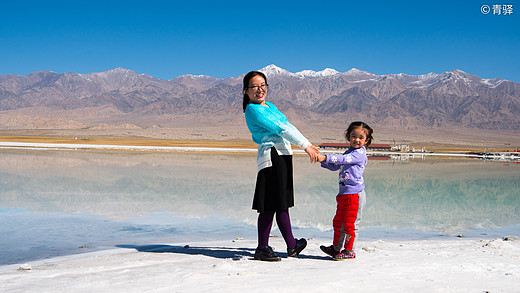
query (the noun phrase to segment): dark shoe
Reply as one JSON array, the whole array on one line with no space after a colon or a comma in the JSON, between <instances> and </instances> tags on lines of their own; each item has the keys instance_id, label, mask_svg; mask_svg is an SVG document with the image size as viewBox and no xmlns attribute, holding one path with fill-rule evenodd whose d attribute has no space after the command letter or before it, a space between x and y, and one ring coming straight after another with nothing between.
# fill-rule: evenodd
<instances>
[{"instance_id":1,"label":"dark shoe","mask_svg":"<svg viewBox=\"0 0 520 293\"><path fill-rule=\"evenodd\" d=\"M335 249L333 245L329 246L327 246L321 245L320 248L323 252L334 258L340 252Z\"/></svg>"},{"instance_id":2,"label":"dark shoe","mask_svg":"<svg viewBox=\"0 0 520 293\"><path fill-rule=\"evenodd\" d=\"M307 243L306 239L302 238L300 239L295 239L296 241L296 246L293 248L287 248L288 256L289 257L298 257L299 253L304 249L306 248L307 244Z\"/></svg>"},{"instance_id":3,"label":"dark shoe","mask_svg":"<svg viewBox=\"0 0 520 293\"><path fill-rule=\"evenodd\" d=\"M255 252L254 258L255 260L270 261L281 261L281 258L274 252L270 246L268 246L263 249L259 250L258 247Z\"/></svg>"}]
</instances>

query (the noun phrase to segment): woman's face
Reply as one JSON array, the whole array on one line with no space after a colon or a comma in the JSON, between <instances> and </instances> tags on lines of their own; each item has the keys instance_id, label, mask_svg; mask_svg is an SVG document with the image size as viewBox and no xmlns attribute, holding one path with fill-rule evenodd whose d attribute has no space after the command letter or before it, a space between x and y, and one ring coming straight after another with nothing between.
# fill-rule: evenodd
<instances>
[{"instance_id":1,"label":"woman's face","mask_svg":"<svg viewBox=\"0 0 520 293\"><path fill-rule=\"evenodd\" d=\"M267 85L263 77L258 75L257 75L252 78L251 78L249 82L249 86L246 91L251 103L265 105L265 99L267 92Z\"/></svg>"}]
</instances>

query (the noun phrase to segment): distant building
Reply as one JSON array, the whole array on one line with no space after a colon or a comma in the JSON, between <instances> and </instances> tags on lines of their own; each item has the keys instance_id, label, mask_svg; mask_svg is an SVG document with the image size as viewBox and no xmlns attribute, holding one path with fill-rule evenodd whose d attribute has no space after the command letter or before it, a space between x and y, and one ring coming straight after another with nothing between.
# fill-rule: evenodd
<instances>
[{"instance_id":1,"label":"distant building","mask_svg":"<svg viewBox=\"0 0 520 293\"><path fill-rule=\"evenodd\" d=\"M323 143L319 145L320 148L325 149L329 148L332 149L346 149L350 146L349 145L348 143ZM388 151L389 151L393 148L390 145L386 144L372 144L366 149L369 150Z\"/></svg>"}]
</instances>

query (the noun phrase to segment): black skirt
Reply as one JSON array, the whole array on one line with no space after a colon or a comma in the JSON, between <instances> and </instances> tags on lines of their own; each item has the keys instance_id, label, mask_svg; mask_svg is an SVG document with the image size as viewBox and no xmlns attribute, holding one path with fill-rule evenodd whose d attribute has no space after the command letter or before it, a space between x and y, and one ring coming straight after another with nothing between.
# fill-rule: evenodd
<instances>
[{"instance_id":1,"label":"black skirt","mask_svg":"<svg viewBox=\"0 0 520 293\"><path fill-rule=\"evenodd\" d=\"M288 208L294 206L293 174L292 155L279 155L273 146L271 149L271 158L272 166L263 169L258 172L252 208L259 212L272 211L279 211L288 210Z\"/></svg>"}]
</instances>

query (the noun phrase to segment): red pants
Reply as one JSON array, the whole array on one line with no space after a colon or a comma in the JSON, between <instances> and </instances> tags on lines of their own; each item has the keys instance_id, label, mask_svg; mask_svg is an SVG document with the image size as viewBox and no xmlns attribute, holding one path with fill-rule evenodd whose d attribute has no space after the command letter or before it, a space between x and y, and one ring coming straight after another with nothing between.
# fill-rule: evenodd
<instances>
[{"instance_id":1,"label":"red pants","mask_svg":"<svg viewBox=\"0 0 520 293\"><path fill-rule=\"evenodd\" d=\"M340 251L344 242L344 248L347 250L352 251L356 235L356 230L355 223L358 215L359 203L359 194L340 194L336 196L337 204L337 209L336 214L333 220L334 236L333 243L337 251Z\"/></svg>"}]
</instances>

